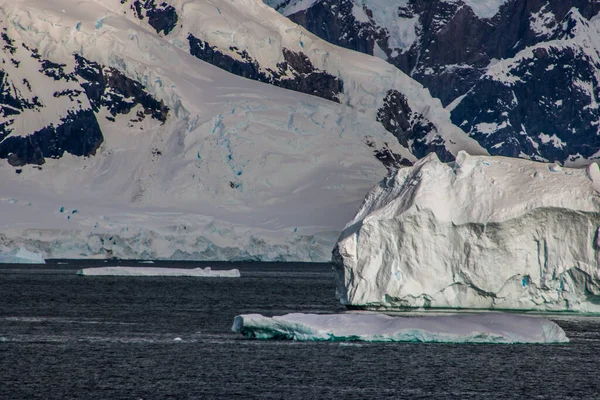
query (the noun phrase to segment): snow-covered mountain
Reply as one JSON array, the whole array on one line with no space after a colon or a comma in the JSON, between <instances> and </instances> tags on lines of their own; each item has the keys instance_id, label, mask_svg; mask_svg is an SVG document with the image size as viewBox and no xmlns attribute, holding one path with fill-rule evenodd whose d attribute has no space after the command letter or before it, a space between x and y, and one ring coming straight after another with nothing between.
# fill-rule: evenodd
<instances>
[{"instance_id":1,"label":"snow-covered mountain","mask_svg":"<svg viewBox=\"0 0 600 400\"><path fill-rule=\"evenodd\" d=\"M600 137L597 126L600 116L597 100L600 89L597 71L600 66L600 2L595 0L405 0L391 3L382 0L264 0L272 7L317 35L335 44L385 59L427 87L451 111L451 119L492 154L562 162L572 165L586 164L600 157Z\"/></svg>"},{"instance_id":2,"label":"snow-covered mountain","mask_svg":"<svg viewBox=\"0 0 600 400\"><path fill-rule=\"evenodd\" d=\"M93 257L205 259L328 260L335 240L369 188L388 171L410 163L433 149L442 159L453 158L461 148L480 155L486 151L450 121L450 113L418 83L380 59L336 47L305 31L261 2L248 0L232 2L98 0L74 3L68 0L0 0L2 95L0 99L0 251L20 247L42 252L45 257Z\"/></svg>"}]
</instances>

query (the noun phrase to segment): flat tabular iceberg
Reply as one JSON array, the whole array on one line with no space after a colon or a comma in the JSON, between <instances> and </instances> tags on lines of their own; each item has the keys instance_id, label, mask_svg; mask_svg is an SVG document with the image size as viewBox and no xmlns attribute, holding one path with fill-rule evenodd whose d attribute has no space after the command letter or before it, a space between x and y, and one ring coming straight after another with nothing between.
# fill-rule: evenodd
<instances>
[{"instance_id":1,"label":"flat tabular iceberg","mask_svg":"<svg viewBox=\"0 0 600 400\"><path fill-rule=\"evenodd\" d=\"M433 153L419 161L412 167L403 169L371 190L353 221L344 230L334 251L333 258L338 296L343 304L366 307L420 307L530 310L600 312L600 169L595 163L583 169L562 168L557 165L500 157L472 156L460 151L455 163L443 164Z\"/></svg>"},{"instance_id":2,"label":"flat tabular iceberg","mask_svg":"<svg viewBox=\"0 0 600 400\"><path fill-rule=\"evenodd\" d=\"M395 342L440 342L463 343L563 343L569 341L562 329L553 322L536 317L499 313L420 317L393 317L381 314L288 314L283 316L267 317L257 314L240 315L235 317L232 330L251 338L264 339L290 339L302 341L372 341Z\"/></svg>"},{"instance_id":3,"label":"flat tabular iceberg","mask_svg":"<svg viewBox=\"0 0 600 400\"><path fill-rule=\"evenodd\" d=\"M238 269L226 270L213 270L209 267L204 268L184 269L149 267L124 267L116 266L114 267L109 267L87 268L77 271L77 275L94 276L178 276L201 277L224 277L239 278L240 274Z\"/></svg>"},{"instance_id":4,"label":"flat tabular iceberg","mask_svg":"<svg viewBox=\"0 0 600 400\"><path fill-rule=\"evenodd\" d=\"M8 252L0 253L0 263L30 264L45 264L45 260L41 254L29 251L23 248L19 248Z\"/></svg>"}]
</instances>

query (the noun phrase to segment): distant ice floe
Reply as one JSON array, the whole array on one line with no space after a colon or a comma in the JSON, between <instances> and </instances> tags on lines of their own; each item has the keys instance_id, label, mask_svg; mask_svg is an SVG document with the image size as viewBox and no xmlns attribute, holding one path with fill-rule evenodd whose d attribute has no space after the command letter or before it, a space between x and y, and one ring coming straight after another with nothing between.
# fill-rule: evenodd
<instances>
[{"instance_id":1,"label":"distant ice floe","mask_svg":"<svg viewBox=\"0 0 600 400\"><path fill-rule=\"evenodd\" d=\"M108 267L86 268L77 271L77 275L92 276L179 276L202 277L217 277L240 278L240 273L238 269L224 270L213 270L209 267L204 268L184 269L149 267L127 267L115 266L113 267Z\"/></svg>"},{"instance_id":2,"label":"distant ice floe","mask_svg":"<svg viewBox=\"0 0 600 400\"><path fill-rule=\"evenodd\" d=\"M30 264L46 264L42 254L34 252L29 251L23 248L18 248L8 252L4 252L0 253L0 263Z\"/></svg>"},{"instance_id":3,"label":"distant ice floe","mask_svg":"<svg viewBox=\"0 0 600 400\"><path fill-rule=\"evenodd\" d=\"M302 341L359 341L382 342L427 342L450 343L565 343L569 341L564 331L556 323L537 317L500 313L471 314L461 315L418 317L393 317L382 314L305 314L295 313L282 316L266 317L259 314L248 314L236 316L232 328L233 332L239 332L250 338L263 339L288 339Z\"/></svg>"}]
</instances>

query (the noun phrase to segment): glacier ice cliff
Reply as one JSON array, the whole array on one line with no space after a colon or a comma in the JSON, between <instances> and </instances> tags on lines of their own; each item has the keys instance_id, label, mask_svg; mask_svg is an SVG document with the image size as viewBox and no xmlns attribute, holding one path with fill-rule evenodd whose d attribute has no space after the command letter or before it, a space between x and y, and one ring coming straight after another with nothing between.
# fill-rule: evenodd
<instances>
[{"instance_id":1,"label":"glacier ice cliff","mask_svg":"<svg viewBox=\"0 0 600 400\"><path fill-rule=\"evenodd\" d=\"M564 168L559 165L499 157L473 156L461 151L453 163L443 163L433 154L383 180L369 192L354 219L346 226L333 252L336 292L342 303L350 306L392 308L415 307L600 312L600 170L596 162L583 169Z\"/></svg>"},{"instance_id":2,"label":"glacier ice cliff","mask_svg":"<svg viewBox=\"0 0 600 400\"><path fill-rule=\"evenodd\" d=\"M484 314L414 317L394 317L381 314L303 314L297 313L271 317L266 317L259 314L236 315L232 328L233 332L238 332L250 338L263 339L288 339L302 341L362 341L395 342L484 343L563 343L569 341L564 332L556 323L542 318L504 313L482 313Z\"/></svg>"},{"instance_id":3,"label":"glacier ice cliff","mask_svg":"<svg viewBox=\"0 0 600 400\"><path fill-rule=\"evenodd\" d=\"M0 251L0 263L28 264L45 264L45 261L41 253L32 252L26 249L22 248L15 248L11 250L4 252Z\"/></svg>"}]
</instances>

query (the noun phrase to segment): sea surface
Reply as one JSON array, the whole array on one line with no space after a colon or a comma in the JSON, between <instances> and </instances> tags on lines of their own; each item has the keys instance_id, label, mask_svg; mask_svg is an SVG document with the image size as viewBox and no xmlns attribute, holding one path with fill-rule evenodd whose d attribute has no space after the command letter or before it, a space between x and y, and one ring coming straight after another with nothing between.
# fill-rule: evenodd
<instances>
[{"instance_id":1,"label":"sea surface","mask_svg":"<svg viewBox=\"0 0 600 400\"><path fill-rule=\"evenodd\" d=\"M589 317L551 316L566 331L571 343L558 345L514 345L260 341L247 339L231 331L233 317L243 313L260 313L271 316L293 312L316 313L344 312L334 296L334 283L330 265L325 264L263 263L157 263L150 265L136 262L54 261L44 266L0 265L0 399L386 399L600 399L600 319ZM130 265L186 268L211 266L215 269L239 268L242 278L140 277L76 276L79 268L105 265Z\"/></svg>"}]
</instances>

